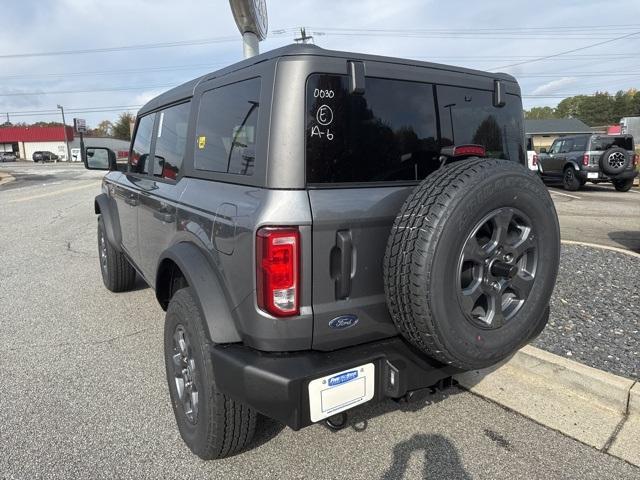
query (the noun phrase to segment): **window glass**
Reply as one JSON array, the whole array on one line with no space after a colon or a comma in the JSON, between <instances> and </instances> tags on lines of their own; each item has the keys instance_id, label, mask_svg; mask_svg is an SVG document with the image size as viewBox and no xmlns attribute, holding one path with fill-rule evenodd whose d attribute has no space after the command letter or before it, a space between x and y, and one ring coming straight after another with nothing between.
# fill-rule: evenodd
<instances>
[{"instance_id":1,"label":"window glass","mask_svg":"<svg viewBox=\"0 0 640 480\"><path fill-rule=\"evenodd\" d=\"M313 183L373 182L380 181L413 181L425 177L439 166L439 154L433 86L429 84L367 77L364 95L350 94L348 90L348 77L339 75L313 74L308 78L306 96L307 113L306 126L306 148L307 182Z\"/></svg>"},{"instance_id":2,"label":"window glass","mask_svg":"<svg viewBox=\"0 0 640 480\"><path fill-rule=\"evenodd\" d=\"M591 146L590 150L595 151L604 151L616 146L622 148L626 150L632 150L634 149L632 137L614 136L596 136L591 141Z\"/></svg>"},{"instance_id":3,"label":"window glass","mask_svg":"<svg viewBox=\"0 0 640 480\"><path fill-rule=\"evenodd\" d=\"M584 136L580 137L578 137L574 138L573 151L582 151L586 150L586 148L588 137Z\"/></svg>"},{"instance_id":4,"label":"window glass","mask_svg":"<svg viewBox=\"0 0 640 480\"><path fill-rule=\"evenodd\" d=\"M560 151L562 153L567 153L573 151L574 140L572 139L565 139L563 142L562 147Z\"/></svg>"},{"instance_id":5,"label":"window glass","mask_svg":"<svg viewBox=\"0 0 640 480\"><path fill-rule=\"evenodd\" d=\"M161 111L157 113L158 123L154 153L155 160L154 165L154 175L168 179L176 179L182 164L186 145L187 131L190 107L190 103L183 103Z\"/></svg>"},{"instance_id":6,"label":"window glass","mask_svg":"<svg viewBox=\"0 0 640 480\"><path fill-rule=\"evenodd\" d=\"M561 140L555 140L550 149L549 153L554 154L556 154L560 152L563 141Z\"/></svg>"},{"instance_id":7,"label":"window glass","mask_svg":"<svg viewBox=\"0 0 640 480\"><path fill-rule=\"evenodd\" d=\"M136 131L130 161L130 171L137 173L148 173L149 163L149 159L155 114L150 114L140 118Z\"/></svg>"},{"instance_id":8,"label":"window glass","mask_svg":"<svg viewBox=\"0 0 640 480\"><path fill-rule=\"evenodd\" d=\"M514 95L508 94L504 95L506 103L503 107L498 108L493 105L493 92L468 88L437 85L437 91L442 141L442 147L456 145L475 144L485 146L487 157L516 160L524 163L525 157L523 128L522 123L522 107L520 98Z\"/></svg>"},{"instance_id":9,"label":"window glass","mask_svg":"<svg viewBox=\"0 0 640 480\"><path fill-rule=\"evenodd\" d=\"M260 80L256 78L212 90L204 93L201 99L196 127L195 168L201 170L248 175L253 175L255 160L257 127L260 87Z\"/></svg>"}]
</instances>

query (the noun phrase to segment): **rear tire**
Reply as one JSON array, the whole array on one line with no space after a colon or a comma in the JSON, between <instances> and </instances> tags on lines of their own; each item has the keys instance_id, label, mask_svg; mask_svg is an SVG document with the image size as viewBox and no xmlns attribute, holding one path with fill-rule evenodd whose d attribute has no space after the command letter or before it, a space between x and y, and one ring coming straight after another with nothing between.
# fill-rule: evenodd
<instances>
[{"instance_id":1,"label":"rear tire","mask_svg":"<svg viewBox=\"0 0 640 480\"><path fill-rule=\"evenodd\" d=\"M632 188L634 179L632 177L631 179L621 180L615 180L614 179L613 184L616 190L620 192L626 192L630 190Z\"/></svg>"},{"instance_id":2,"label":"rear tire","mask_svg":"<svg viewBox=\"0 0 640 480\"><path fill-rule=\"evenodd\" d=\"M515 162L490 159L471 159L445 166L425 179L407 199L395 221L388 242L384 260L384 284L390 314L400 333L417 348L438 361L467 370L487 367L507 357L543 330L548 318L547 310L558 269L560 246L559 226L553 203L547 190L537 176Z\"/></svg>"},{"instance_id":3,"label":"rear tire","mask_svg":"<svg viewBox=\"0 0 640 480\"><path fill-rule=\"evenodd\" d=\"M173 295L167 310L164 332L164 341L166 372L171 402L179 431L184 441L193 453L206 460L228 457L244 449L252 441L256 428L257 413L252 409L220 392L216 385L214 368L209 350L211 343L192 289L188 287L179 290Z\"/></svg>"},{"instance_id":4,"label":"rear tire","mask_svg":"<svg viewBox=\"0 0 640 480\"><path fill-rule=\"evenodd\" d=\"M564 171L563 176L563 185L565 190L572 191L576 191L580 189L580 187L584 185L578 178L575 173L575 171L572 166L567 166Z\"/></svg>"},{"instance_id":5,"label":"rear tire","mask_svg":"<svg viewBox=\"0 0 640 480\"><path fill-rule=\"evenodd\" d=\"M106 288L113 292L123 292L131 290L134 286L136 278L136 272L123 253L116 250L106 237L104 224L101 214L98 218L98 250L103 282Z\"/></svg>"}]
</instances>

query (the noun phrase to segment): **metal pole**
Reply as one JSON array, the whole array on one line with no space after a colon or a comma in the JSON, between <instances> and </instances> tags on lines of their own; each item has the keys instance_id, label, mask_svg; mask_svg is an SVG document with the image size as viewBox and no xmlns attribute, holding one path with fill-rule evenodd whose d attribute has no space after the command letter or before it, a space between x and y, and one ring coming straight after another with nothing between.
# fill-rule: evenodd
<instances>
[{"instance_id":1,"label":"metal pole","mask_svg":"<svg viewBox=\"0 0 640 480\"><path fill-rule=\"evenodd\" d=\"M243 42L243 48L244 58L249 58L255 56L259 54L259 40L257 35L251 32L246 32L242 34Z\"/></svg>"},{"instance_id":2,"label":"metal pole","mask_svg":"<svg viewBox=\"0 0 640 480\"><path fill-rule=\"evenodd\" d=\"M63 123L64 136L65 140L66 150L66 161L69 162L71 161L70 156L70 152L69 145L66 128L66 124L63 106L59 105L56 106L61 110Z\"/></svg>"}]
</instances>

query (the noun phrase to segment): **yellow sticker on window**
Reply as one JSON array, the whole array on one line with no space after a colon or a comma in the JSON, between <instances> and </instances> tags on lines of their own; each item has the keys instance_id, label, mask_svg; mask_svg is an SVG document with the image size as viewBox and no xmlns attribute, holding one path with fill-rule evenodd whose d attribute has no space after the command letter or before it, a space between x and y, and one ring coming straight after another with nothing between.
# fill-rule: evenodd
<instances>
[{"instance_id":1,"label":"yellow sticker on window","mask_svg":"<svg viewBox=\"0 0 640 480\"><path fill-rule=\"evenodd\" d=\"M204 149L206 145L206 136L199 136L198 139L198 148L200 149Z\"/></svg>"}]
</instances>

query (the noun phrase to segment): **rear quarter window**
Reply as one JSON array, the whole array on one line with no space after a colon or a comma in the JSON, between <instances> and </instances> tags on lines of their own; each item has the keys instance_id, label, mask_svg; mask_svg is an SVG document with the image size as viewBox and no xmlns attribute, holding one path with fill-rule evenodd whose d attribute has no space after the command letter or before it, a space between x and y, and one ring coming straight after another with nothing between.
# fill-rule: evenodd
<instances>
[{"instance_id":1,"label":"rear quarter window","mask_svg":"<svg viewBox=\"0 0 640 480\"><path fill-rule=\"evenodd\" d=\"M207 91L201 97L196 128L194 167L199 170L247 175L252 175L255 162L255 151L258 117L260 89L260 79L255 78Z\"/></svg>"}]
</instances>

